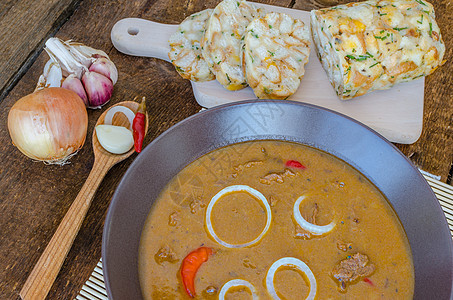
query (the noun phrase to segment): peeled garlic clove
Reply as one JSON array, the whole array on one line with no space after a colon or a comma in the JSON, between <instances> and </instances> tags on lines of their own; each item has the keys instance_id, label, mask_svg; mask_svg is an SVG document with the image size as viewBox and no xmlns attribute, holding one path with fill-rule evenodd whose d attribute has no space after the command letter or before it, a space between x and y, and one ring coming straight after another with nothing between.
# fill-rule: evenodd
<instances>
[{"instance_id":1,"label":"peeled garlic clove","mask_svg":"<svg viewBox=\"0 0 453 300\"><path fill-rule=\"evenodd\" d=\"M82 83L74 74L71 74L64 80L61 86L63 88L65 88L73 91L77 93L81 99L82 99L87 107L89 103L88 98Z\"/></svg>"},{"instance_id":2,"label":"peeled garlic clove","mask_svg":"<svg viewBox=\"0 0 453 300\"><path fill-rule=\"evenodd\" d=\"M131 149L134 143L132 132L126 128L121 126L109 125L97 125L95 128L97 138L102 147L109 152L115 154L121 154L125 153Z\"/></svg>"},{"instance_id":3,"label":"peeled garlic clove","mask_svg":"<svg viewBox=\"0 0 453 300\"><path fill-rule=\"evenodd\" d=\"M111 80L105 76L96 72L87 71L82 77L82 82L88 97L89 108L99 108L110 100L113 92L113 84Z\"/></svg>"},{"instance_id":4,"label":"peeled garlic clove","mask_svg":"<svg viewBox=\"0 0 453 300\"><path fill-rule=\"evenodd\" d=\"M116 67L113 62L105 57L98 57L89 68L89 71L96 72L101 74L109 78L110 78L114 85L115 84L116 84L118 77L118 72Z\"/></svg>"}]
</instances>

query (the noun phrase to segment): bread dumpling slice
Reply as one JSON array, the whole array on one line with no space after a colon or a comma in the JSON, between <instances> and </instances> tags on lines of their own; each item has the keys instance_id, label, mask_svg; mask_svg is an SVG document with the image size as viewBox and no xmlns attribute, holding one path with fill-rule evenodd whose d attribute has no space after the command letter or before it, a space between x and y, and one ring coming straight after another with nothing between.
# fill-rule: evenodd
<instances>
[{"instance_id":1,"label":"bread dumpling slice","mask_svg":"<svg viewBox=\"0 0 453 300\"><path fill-rule=\"evenodd\" d=\"M201 44L203 57L207 62L219 82L228 90L238 90L248 86L242 69L241 52L241 41L247 25L254 19L260 16L261 12L252 4L246 1L228 0L224 0L217 5L207 23L206 30Z\"/></svg>"},{"instance_id":2,"label":"bread dumpling slice","mask_svg":"<svg viewBox=\"0 0 453 300\"><path fill-rule=\"evenodd\" d=\"M183 78L199 82L214 80L215 76L211 71L208 65L202 56L200 42L204 34L206 22L210 17L213 9L207 9L191 15L184 20L178 27L176 32L171 35L169 42L171 50L168 54L171 62L175 67L177 71Z\"/></svg>"},{"instance_id":3,"label":"bread dumpling slice","mask_svg":"<svg viewBox=\"0 0 453 300\"><path fill-rule=\"evenodd\" d=\"M242 52L245 72L247 81L254 91L255 95L259 98L270 99L286 99L290 96L295 93L299 86L305 71L304 66L308 62L310 51L310 46L309 29L301 20L295 19L286 14L280 13L269 13L263 17L253 20L247 27L243 43Z\"/></svg>"}]
</instances>

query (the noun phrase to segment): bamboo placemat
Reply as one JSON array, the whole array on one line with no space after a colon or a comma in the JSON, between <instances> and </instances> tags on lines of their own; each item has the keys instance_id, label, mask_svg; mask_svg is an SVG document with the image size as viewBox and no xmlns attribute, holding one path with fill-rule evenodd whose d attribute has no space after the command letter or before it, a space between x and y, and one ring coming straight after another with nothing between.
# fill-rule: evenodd
<instances>
[{"instance_id":1,"label":"bamboo placemat","mask_svg":"<svg viewBox=\"0 0 453 300\"><path fill-rule=\"evenodd\" d=\"M106 300L108 299L105 287L102 266L102 261L99 261L92 274L76 298L78 300ZM453 237L453 187L429 176L425 174L423 175L434 192L444 212L451 232Z\"/></svg>"}]
</instances>

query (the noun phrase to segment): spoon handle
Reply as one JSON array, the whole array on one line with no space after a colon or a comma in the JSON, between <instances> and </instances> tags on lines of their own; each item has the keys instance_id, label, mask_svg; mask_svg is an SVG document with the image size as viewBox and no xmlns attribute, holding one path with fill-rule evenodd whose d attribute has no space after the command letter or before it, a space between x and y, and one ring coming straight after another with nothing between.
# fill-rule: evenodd
<instances>
[{"instance_id":1,"label":"spoon handle","mask_svg":"<svg viewBox=\"0 0 453 300\"><path fill-rule=\"evenodd\" d=\"M25 300L34 300L45 299L58 274L63 263L83 222L96 191L102 180L110 168L111 164L105 164L95 159L93 167L85 183L64 217L50 241L27 279L20 293L21 298Z\"/></svg>"}]
</instances>

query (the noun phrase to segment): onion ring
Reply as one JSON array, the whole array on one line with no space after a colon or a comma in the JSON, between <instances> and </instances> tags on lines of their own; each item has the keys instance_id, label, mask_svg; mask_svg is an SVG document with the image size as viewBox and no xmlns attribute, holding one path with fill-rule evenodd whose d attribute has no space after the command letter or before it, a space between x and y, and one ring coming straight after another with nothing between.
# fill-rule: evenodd
<instances>
[{"instance_id":1,"label":"onion ring","mask_svg":"<svg viewBox=\"0 0 453 300\"><path fill-rule=\"evenodd\" d=\"M282 266L288 266L297 268L300 271L304 273L307 277L309 281L310 287L310 291L305 300L312 300L315 298L317 291L317 284L316 279L310 268L302 261L296 258L292 257L284 257L274 262L269 269L266 278L266 286L269 293L272 298L276 300L280 300L281 299L277 294L274 287L274 282L273 284L275 274L278 269Z\"/></svg>"},{"instance_id":2,"label":"onion ring","mask_svg":"<svg viewBox=\"0 0 453 300\"><path fill-rule=\"evenodd\" d=\"M225 296L229 289L236 287L242 286L246 287L251 291L253 300L259 299L258 295L256 294L256 290L254 286L249 282L245 280L239 279L233 279L224 284L221 289L219 293L219 300L224 300Z\"/></svg>"},{"instance_id":3,"label":"onion ring","mask_svg":"<svg viewBox=\"0 0 453 300\"><path fill-rule=\"evenodd\" d=\"M220 244L228 248L241 248L250 246L255 244L261 240L268 230L270 226L272 218L271 208L267 200L263 194L256 190L246 185L233 185L225 188L218 192L211 200L208 205L206 213L206 225L209 233L213 238L216 241ZM211 219L211 215L212 209L216 202L223 196L233 192L245 192L258 199L262 202L266 209L267 219L265 227L258 237L251 241L243 244L230 244L221 240L216 234L212 226Z\"/></svg>"},{"instance_id":4,"label":"onion ring","mask_svg":"<svg viewBox=\"0 0 453 300\"><path fill-rule=\"evenodd\" d=\"M132 127L133 121L135 117L135 113L130 109L127 107L119 105L118 105L109 109L106 114L104 120L104 124L107 125L112 125L112 121L115 114L119 112L123 113L127 118L129 122L130 126L128 129L132 131Z\"/></svg>"},{"instance_id":5,"label":"onion ring","mask_svg":"<svg viewBox=\"0 0 453 300\"><path fill-rule=\"evenodd\" d=\"M336 223L333 221L330 223L326 225L321 226L310 223L303 218L300 212L299 207L301 203L305 198L305 196L300 196L296 201L294 205L293 210L294 217L299 226L300 226L305 230L309 232L314 235L322 235L329 232L330 231L335 227Z\"/></svg>"}]
</instances>

